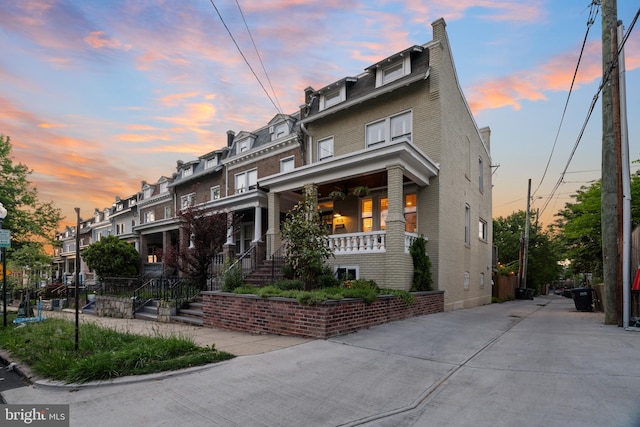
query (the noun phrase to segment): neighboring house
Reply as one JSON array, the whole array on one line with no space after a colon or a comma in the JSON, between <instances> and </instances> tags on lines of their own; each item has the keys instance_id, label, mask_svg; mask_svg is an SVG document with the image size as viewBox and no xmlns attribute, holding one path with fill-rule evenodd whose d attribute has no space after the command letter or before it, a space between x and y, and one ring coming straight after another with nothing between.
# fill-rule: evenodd
<instances>
[{"instance_id":1,"label":"neighboring house","mask_svg":"<svg viewBox=\"0 0 640 427\"><path fill-rule=\"evenodd\" d=\"M176 206L172 192L169 187L173 180L163 176L157 182L152 184L142 181L141 186L141 191L138 195L138 224L134 227L134 231L139 234L139 251L141 258L141 272L146 273L163 274L163 257L164 251L173 246L177 245L178 229L175 219Z\"/></svg>"},{"instance_id":2,"label":"neighboring house","mask_svg":"<svg viewBox=\"0 0 640 427\"><path fill-rule=\"evenodd\" d=\"M445 291L445 310L491 303L492 237L490 129L477 127L458 81L443 19L433 22L433 41L409 47L374 64L355 76L342 78L317 90L310 87L304 90L304 103L296 115L277 114L267 125L251 131L228 132L226 146L188 162L179 161L172 178L163 177L152 185L143 181L137 200L138 222L119 236L138 240L145 271L155 268L162 272L162 253L173 247L186 247L190 235L177 224L180 211L192 206L236 215L240 224L228 233L224 255L236 257L256 247L259 259L268 259L281 249L280 224L294 205L301 200L304 187L312 183L317 190L319 211L330 235L330 244L335 256L328 261L339 277L374 279L380 287L409 290L412 284L413 264L408 248L418 235L426 237L435 290ZM109 219L114 228L119 223L117 217ZM361 195L354 194L359 187L367 188ZM336 192L342 192L345 197L330 197Z\"/></svg>"},{"instance_id":3,"label":"neighboring house","mask_svg":"<svg viewBox=\"0 0 640 427\"><path fill-rule=\"evenodd\" d=\"M331 243L335 257L329 261L339 276L374 279L381 287L407 289L411 286L413 268L408 249L413 239L421 234L428 240L427 251L431 260L435 288L445 291L445 310L491 303L491 161L489 151L489 129L478 130L458 82L443 19L433 22L434 40L422 46L412 46L370 66L357 76L344 78L317 90L307 87L301 113L300 127L304 131L307 165L259 180L258 185L269 192L269 225L268 235L274 243L267 249L268 254L278 248L281 215L289 206L282 201L295 198L307 183L316 184L319 194L318 205L328 226L332 230ZM336 189L346 193L345 200L333 200L327 196ZM353 189L365 185L370 193L362 197L352 195Z\"/></svg>"},{"instance_id":4,"label":"neighboring house","mask_svg":"<svg viewBox=\"0 0 640 427\"><path fill-rule=\"evenodd\" d=\"M134 229L138 222L138 209L137 205L138 197L137 193L122 199L117 196L112 208L110 217L113 225L114 234L121 239L131 244L139 251L139 234L134 232Z\"/></svg>"},{"instance_id":5,"label":"neighboring house","mask_svg":"<svg viewBox=\"0 0 640 427\"><path fill-rule=\"evenodd\" d=\"M68 284L72 283L75 277L76 267L76 226L67 226L64 232L57 234L56 239L61 245L55 249L53 258L54 270L54 278L61 280L63 283ZM85 220L80 219L80 223L79 250L81 251L93 242L92 227L93 219ZM85 262L81 258L79 273L81 283L91 282L95 279L93 273L90 272Z\"/></svg>"}]
</instances>

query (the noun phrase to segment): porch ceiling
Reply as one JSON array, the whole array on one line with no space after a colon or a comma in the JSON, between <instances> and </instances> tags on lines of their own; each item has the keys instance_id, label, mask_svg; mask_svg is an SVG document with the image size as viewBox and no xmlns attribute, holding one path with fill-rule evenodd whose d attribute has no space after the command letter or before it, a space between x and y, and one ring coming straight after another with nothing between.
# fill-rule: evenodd
<instances>
[{"instance_id":1,"label":"porch ceiling","mask_svg":"<svg viewBox=\"0 0 640 427\"><path fill-rule=\"evenodd\" d=\"M285 173L281 173L259 180L259 186L271 191L280 192L296 190L302 188L305 184L312 183L319 185L333 183L337 181L350 181L376 188L375 183L371 185L363 181L365 176L369 179L379 181L381 173L386 172L387 167L391 165L401 165L404 169L404 177L421 186L428 185L430 178L438 174L439 166L407 140L399 140L376 147L358 151L301 167ZM385 179L381 186L387 185Z\"/></svg>"}]
</instances>

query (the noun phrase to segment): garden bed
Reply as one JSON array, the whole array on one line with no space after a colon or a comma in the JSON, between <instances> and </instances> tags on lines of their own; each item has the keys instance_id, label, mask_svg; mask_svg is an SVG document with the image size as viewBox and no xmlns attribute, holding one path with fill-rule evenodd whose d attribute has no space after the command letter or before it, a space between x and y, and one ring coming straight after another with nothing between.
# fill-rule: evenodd
<instances>
[{"instance_id":1,"label":"garden bed","mask_svg":"<svg viewBox=\"0 0 640 427\"><path fill-rule=\"evenodd\" d=\"M229 329L246 332L291 335L323 339L352 332L392 321L444 311L444 291L418 292L412 294L416 298L412 303L408 303L392 295L382 295L369 304L358 298L325 301L314 305L302 305L296 299L276 297L272 298L263 298L256 295L227 293L215 291L202 293L203 301L204 326Z\"/></svg>"}]
</instances>

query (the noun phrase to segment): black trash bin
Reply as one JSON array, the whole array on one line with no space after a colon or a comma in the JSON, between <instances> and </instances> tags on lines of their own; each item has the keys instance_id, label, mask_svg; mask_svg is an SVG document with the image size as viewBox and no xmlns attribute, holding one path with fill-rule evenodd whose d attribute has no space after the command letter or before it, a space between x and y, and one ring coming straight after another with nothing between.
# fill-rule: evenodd
<instances>
[{"instance_id":1,"label":"black trash bin","mask_svg":"<svg viewBox=\"0 0 640 427\"><path fill-rule=\"evenodd\" d=\"M581 311L593 311L593 296L594 288L577 288L572 290L572 294L576 309L576 310Z\"/></svg>"},{"instance_id":2,"label":"black trash bin","mask_svg":"<svg viewBox=\"0 0 640 427\"><path fill-rule=\"evenodd\" d=\"M515 298L520 300L527 299L527 290L528 289L519 287L515 289Z\"/></svg>"}]
</instances>

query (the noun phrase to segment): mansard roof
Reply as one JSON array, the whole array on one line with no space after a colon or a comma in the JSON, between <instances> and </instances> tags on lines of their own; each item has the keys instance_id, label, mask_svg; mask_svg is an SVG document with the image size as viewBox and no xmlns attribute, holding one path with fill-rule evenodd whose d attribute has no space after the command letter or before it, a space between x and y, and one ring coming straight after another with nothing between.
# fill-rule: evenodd
<instances>
[{"instance_id":1,"label":"mansard roof","mask_svg":"<svg viewBox=\"0 0 640 427\"><path fill-rule=\"evenodd\" d=\"M345 77L318 90L309 87L305 89L305 102L301 107L301 123L306 123L318 118L326 116L353 106L365 101L370 98L386 93L428 77L429 73L429 48L425 46L414 45L373 64L365 69L363 73L355 77ZM407 57L408 54L411 66L411 72L389 83L376 86L376 74L378 69L383 68L385 64L391 64ZM337 104L321 110L320 105L320 97L326 93L341 86L345 86L345 99Z\"/></svg>"}]
</instances>

